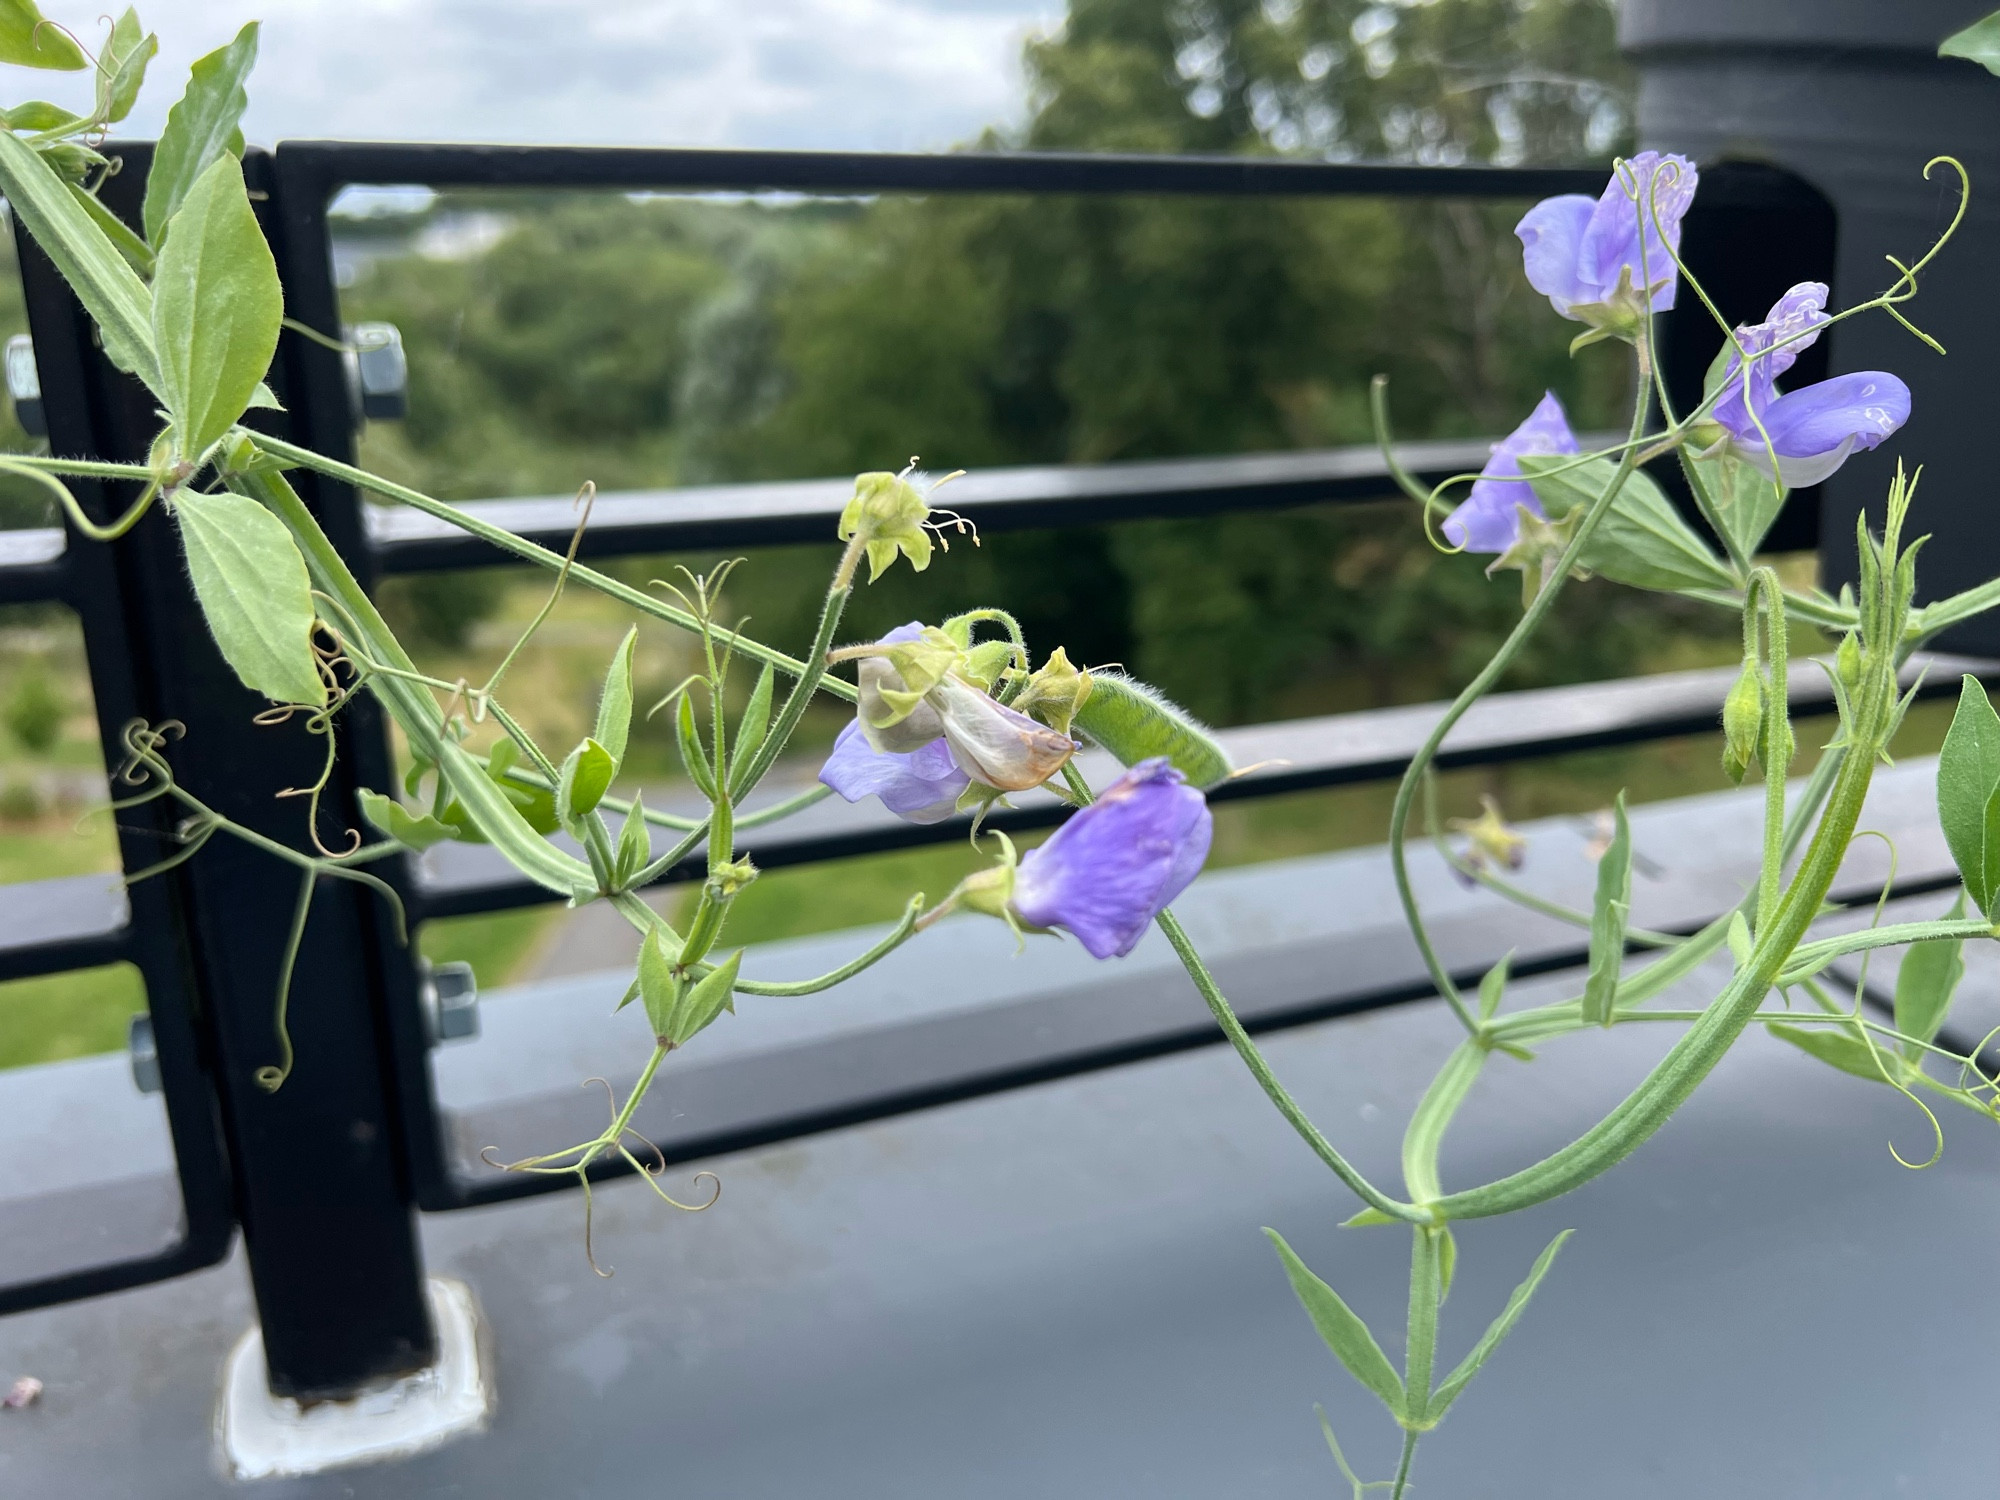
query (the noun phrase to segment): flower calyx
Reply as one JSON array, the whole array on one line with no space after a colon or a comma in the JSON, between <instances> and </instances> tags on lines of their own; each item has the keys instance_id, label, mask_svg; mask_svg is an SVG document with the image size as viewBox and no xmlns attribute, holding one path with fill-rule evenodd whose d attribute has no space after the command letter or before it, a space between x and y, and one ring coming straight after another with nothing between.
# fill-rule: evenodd
<instances>
[{"instance_id":1,"label":"flower calyx","mask_svg":"<svg viewBox=\"0 0 2000 1500\"><path fill-rule=\"evenodd\" d=\"M836 535L850 545L835 586L847 586L862 554L868 558L871 584L891 566L900 552L919 573L928 567L933 549L933 533L943 543L943 527L933 521L929 500L937 488L962 474L960 470L935 480L916 471L914 460L900 472L875 471L856 476L855 491L843 510ZM951 520L960 532L969 529L970 523L952 515Z\"/></svg>"},{"instance_id":2,"label":"flower calyx","mask_svg":"<svg viewBox=\"0 0 2000 1500\"><path fill-rule=\"evenodd\" d=\"M1047 659L1041 667L1027 677L1021 689L1012 700L1010 706L1066 736L1070 735L1075 717L1087 701L1092 690L1092 679L1088 670L1078 668L1070 662L1064 649L1059 647Z\"/></svg>"}]
</instances>

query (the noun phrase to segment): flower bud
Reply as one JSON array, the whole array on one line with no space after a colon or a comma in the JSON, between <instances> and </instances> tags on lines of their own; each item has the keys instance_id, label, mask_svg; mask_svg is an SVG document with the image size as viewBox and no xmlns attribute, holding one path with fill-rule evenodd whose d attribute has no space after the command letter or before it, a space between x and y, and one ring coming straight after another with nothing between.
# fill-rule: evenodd
<instances>
[{"instance_id":1,"label":"flower bud","mask_svg":"<svg viewBox=\"0 0 2000 1500\"><path fill-rule=\"evenodd\" d=\"M1851 690L1859 685L1861 674L1861 651L1856 635L1851 631L1844 636L1836 653L1835 664L1836 674L1841 683Z\"/></svg>"},{"instance_id":2,"label":"flower bud","mask_svg":"<svg viewBox=\"0 0 2000 1500\"><path fill-rule=\"evenodd\" d=\"M1482 812L1478 819L1452 819L1448 826L1467 835L1466 863L1476 870L1485 868L1490 864L1513 870L1520 869L1525 859L1526 838L1509 827L1503 819L1497 802L1490 795L1481 797Z\"/></svg>"},{"instance_id":3,"label":"flower bud","mask_svg":"<svg viewBox=\"0 0 2000 1500\"><path fill-rule=\"evenodd\" d=\"M1073 720L1090 696L1092 685L1090 674L1070 663L1063 648L1057 648L1039 669L1031 675L1011 706L1064 735L1071 734Z\"/></svg>"},{"instance_id":4,"label":"flower bud","mask_svg":"<svg viewBox=\"0 0 2000 1500\"><path fill-rule=\"evenodd\" d=\"M1764 687L1755 663L1746 661L1737 680L1726 697L1722 712L1722 720L1725 739L1723 766L1733 783L1741 784L1751 761L1758 753L1762 736L1764 703Z\"/></svg>"}]
</instances>

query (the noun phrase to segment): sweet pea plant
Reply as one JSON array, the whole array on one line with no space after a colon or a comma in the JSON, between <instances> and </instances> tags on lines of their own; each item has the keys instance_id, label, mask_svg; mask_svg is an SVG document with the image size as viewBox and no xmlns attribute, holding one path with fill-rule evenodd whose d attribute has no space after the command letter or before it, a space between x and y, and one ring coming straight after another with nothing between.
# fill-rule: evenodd
<instances>
[{"instance_id":1,"label":"sweet pea plant","mask_svg":"<svg viewBox=\"0 0 2000 1500\"><path fill-rule=\"evenodd\" d=\"M219 835L247 839L298 874L294 954L319 880L361 880L396 901L369 864L449 840L484 841L562 900L610 903L643 938L632 986L651 1042L636 1082L599 1136L507 1169L573 1175L588 1196L592 1166L621 1157L667 1198L634 1151L633 1114L663 1063L743 998L814 993L853 977L954 910L995 916L1021 934L1069 933L1097 960L1123 956L1157 926L1261 1089L1361 1207L1350 1224L1405 1227L1412 1250L1402 1368L1344 1300L1270 1232L1292 1286L1329 1348L1405 1430L1392 1495L1403 1495L1415 1451L1514 1326L1563 1244L1551 1243L1466 1358L1440 1375L1436 1335L1458 1255L1453 1226L1550 1201L1614 1167L1655 1133L1753 1024L1840 1070L2000 1119L2000 1084L1938 1040L1968 939L1990 937L2000 888L2000 717L1969 678L1939 768L1939 814L1966 888L1950 917L1809 940L1907 699L1900 670L1925 639L2000 603L2000 581L1917 608L1912 480L1897 475L1878 522L1859 526L1859 586L1836 597L1785 588L1757 551L1790 486L1817 482L1907 420L1911 395L1892 373L1863 371L1781 394L1776 381L1826 326L1866 311L1903 314L1941 240L1874 298L1830 314L1824 285L1794 286L1759 324L1729 329L1699 405L1677 413L1657 372L1654 316L1700 290L1679 262L1680 223L1699 186L1690 161L1648 152L1619 163L1601 198L1555 197L1520 221L1526 276L1586 342L1623 342L1637 378L1628 437L1585 454L1552 394L1494 452L1484 471L1429 490L1397 477L1448 543L1522 574L1525 610L1515 631L1442 716L1401 780L1388 832L1394 882L1437 992L1465 1031L1410 1119L1398 1191L1369 1180L1323 1135L1275 1076L1168 907L1202 867L1212 828L1204 791L1236 773L1212 735L1145 685L1051 651L1037 660L1012 615L994 607L841 645L841 619L865 563L871 581L903 560L920 571L962 522L932 505L937 484L912 470L862 474L837 528L844 545L808 653L796 660L716 621L719 573L654 593L627 585L420 493L256 430L248 414L276 403L264 380L285 321L278 275L243 185L238 128L257 27L200 61L158 144L139 227L125 225L94 196L112 164L94 144L130 110L157 44L127 9L94 55L24 0L0 0L0 61L96 73L89 115L29 101L0 113L0 190L94 318L108 356L152 392L162 425L144 465L8 455L0 467L45 487L83 538L115 540L155 506L167 511L216 645L244 684L325 741L330 776L338 714L359 693L373 694L405 736L411 765L403 786L362 792L360 813L377 834L322 840L317 788L296 848L230 822L175 781L176 725L126 728L128 802L167 798L184 810L170 866ZM1631 838L1620 799L1590 912L1559 908L1501 876L1513 839L1490 808L1453 864L1506 898L1589 929L1589 969L1577 997L1512 1007L1504 958L1468 997L1439 960L1410 885L1407 830L1441 742L1544 622L1566 581L1585 572L1739 612L1744 665L1722 715L1724 763L1735 778L1763 769L1762 869L1740 906L1686 939L1629 927ZM701 666L663 702L706 814L684 818L612 798L634 715L634 631L612 655L591 734L569 749L543 747L506 708L502 666L480 686L428 677L412 660L286 478L305 468L447 521L515 556L693 633ZM892 931L840 969L802 983L758 981L725 940L732 901L758 874L735 840L832 793L924 823L972 811L1040 787L1075 809L1049 840L1022 856L999 834L995 861L934 904L914 895ZM1548 1158L1492 1182L1446 1188L1438 1155L1452 1118L1496 1053L1515 1059L1564 1034L1637 1023L1683 1028L1649 1075L1605 1117ZM1799 618L1841 637L1829 662L1839 729L1803 786L1789 788L1788 622ZM856 705L812 790L775 800L759 791L820 693ZM1907 944L1892 1023L1835 1000L1817 977L1837 957ZM638 892L702 850L707 874L682 926L655 913ZM127 512L100 523L70 495L65 476L131 482L141 491ZM1720 551L1684 521L1642 466L1676 458ZM1714 958L1732 977L1698 1010L1656 1004ZM280 1089L293 1062L284 1035L285 960L265 1088ZM1073 758L1090 740L1128 769L1093 789ZM726 692L733 671L756 674L739 713ZM485 720L503 736L483 755L469 745Z\"/></svg>"}]
</instances>

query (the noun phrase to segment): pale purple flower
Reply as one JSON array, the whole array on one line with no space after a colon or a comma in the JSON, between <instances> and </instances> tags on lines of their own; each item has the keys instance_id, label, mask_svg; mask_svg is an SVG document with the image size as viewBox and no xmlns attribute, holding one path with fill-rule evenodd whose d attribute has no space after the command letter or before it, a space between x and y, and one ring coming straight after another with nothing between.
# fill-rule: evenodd
<instances>
[{"instance_id":1,"label":"pale purple flower","mask_svg":"<svg viewBox=\"0 0 2000 1500\"><path fill-rule=\"evenodd\" d=\"M1064 927L1097 959L1124 955L1134 948L1153 919L1194 879L1209 852L1213 821L1204 797L1163 757L1141 761L1062 825L1048 840L1022 858L1015 880L1011 905L1018 916L1033 927Z\"/></svg>"},{"instance_id":2,"label":"pale purple flower","mask_svg":"<svg viewBox=\"0 0 2000 1500\"><path fill-rule=\"evenodd\" d=\"M1640 293L1632 311L1673 309L1678 272L1667 246L1678 252L1682 219L1696 191L1698 172L1686 156L1641 152L1626 163L1629 174L1617 174L1596 200L1577 194L1556 196L1534 206L1515 228L1524 248L1524 268L1531 286L1548 297L1558 314L1599 325L1608 317L1592 312L1613 302L1623 278L1631 292ZM1626 181L1637 182L1638 203L1627 197Z\"/></svg>"},{"instance_id":3,"label":"pale purple flower","mask_svg":"<svg viewBox=\"0 0 2000 1500\"><path fill-rule=\"evenodd\" d=\"M1024 791L1039 785L1057 773L1077 748L1074 740L1004 705L977 686L947 674L925 700L939 712L945 739L958 766L980 784L1002 791Z\"/></svg>"},{"instance_id":4,"label":"pale purple flower","mask_svg":"<svg viewBox=\"0 0 2000 1500\"><path fill-rule=\"evenodd\" d=\"M850 721L841 731L818 779L852 804L872 794L904 821L922 824L935 823L952 815L969 779L958 767L942 737L909 753L875 751L856 722Z\"/></svg>"},{"instance_id":5,"label":"pale purple flower","mask_svg":"<svg viewBox=\"0 0 2000 1500\"><path fill-rule=\"evenodd\" d=\"M1731 353L1724 378L1724 394L1712 411L1712 419L1726 431L1728 447L1768 476L1794 488L1818 483L1836 471L1854 451L1874 448L1908 421L1912 401L1906 384L1888 372L1866 371L1838 376L1780 395L1775 383L1829 320L1823 311L1828 292L1826 285L1810 281L1793 287L1773 306L1765 322L1737 329L1738 350ZM1746 379L1742 350L1754 356L1749 365Z\"/></svg>"},{"instance_id":6,"label":"pale purple flower","mask_svg":"<svg viewBox=\"0 0 2000 1500\"><path fill-rule=\"evenodd\" d=\"M1444 536L1465 551L1477 553L1504 553L1519 539L1519 507L1526 507L1535 517L1546 517L1530 483L1520 477L1519 458L1526 455L1576 455L1580 450L1559 400L1549 391L1522 424L1490 450L1492 454L1466 500L1443 523Z\"/></svg>"},{"instance_id":7,"label":"pale purple flower","mask_svg":"<svg viewBox=\"0 0 2000 1500\"><path fill-rule=\"evenodd\" d=\"M862 731L876 751L910 753L941 737L944 728L936 710L924 702L893 724L879 727L866 721L872 716L888 717L886 706L880 703L883 689L898 691L905 689L904 680L891 663L881 658L861 658L856 667L862 717ZM889 630L876 644L885 646L913 642L922 638L924 627L919 621Z\"/></svg>"}]
</instances>

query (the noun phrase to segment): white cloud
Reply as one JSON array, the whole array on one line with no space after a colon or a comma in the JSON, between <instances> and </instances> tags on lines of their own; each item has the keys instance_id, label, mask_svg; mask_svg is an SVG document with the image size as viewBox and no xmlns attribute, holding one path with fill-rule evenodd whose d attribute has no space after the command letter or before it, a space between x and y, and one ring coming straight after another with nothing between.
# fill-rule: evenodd
<instances>
[{"instance_id":1,"label":"white cloud","mask_svg":"<svg viewBox=\"0 0 2000 1500\"><path fill-rule=\"evenodd\" d=\"M985 125L1017 122L1022 112L1021 42L1061 22L1063 0L261 0L150 0L139 12L163 43L129 132L155 135L194 58L223 43L253 14L264 21L260 63L251 83L247 133L254 142L307 137L930 150L970 137ZM101 28L63 0L43 0L45 14L71 22L93 44ZM45 74L50 98L74 103L81 80ZM8 69L7 86L19 90L26 76Z\"/></svg>"}]
</instances>

